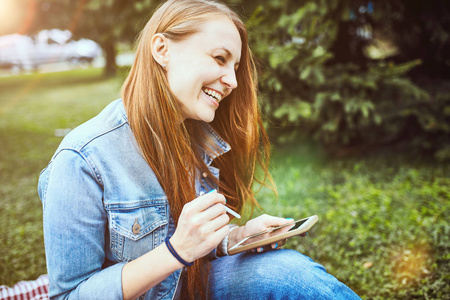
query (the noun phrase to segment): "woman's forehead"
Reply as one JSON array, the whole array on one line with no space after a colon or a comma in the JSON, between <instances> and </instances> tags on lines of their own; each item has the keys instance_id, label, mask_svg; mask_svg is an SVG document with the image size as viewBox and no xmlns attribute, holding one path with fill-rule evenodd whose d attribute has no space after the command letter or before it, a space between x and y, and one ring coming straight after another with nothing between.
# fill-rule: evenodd
<instances>
[{"instance_id":1,"label":"woman's forehead","mask_svg":"<svg viewBox=\"0 0 450 300\"><path fill-rule=\"evenodd\" d=\"M217 17L208 19L199 25L199 31L192 37L197 40L193 42L199 42L212 50L216 49L228 52L239 62L240 58L242 43L239 32L231 19L225 16L219 16Z\"/></svg>"}]
</instances>

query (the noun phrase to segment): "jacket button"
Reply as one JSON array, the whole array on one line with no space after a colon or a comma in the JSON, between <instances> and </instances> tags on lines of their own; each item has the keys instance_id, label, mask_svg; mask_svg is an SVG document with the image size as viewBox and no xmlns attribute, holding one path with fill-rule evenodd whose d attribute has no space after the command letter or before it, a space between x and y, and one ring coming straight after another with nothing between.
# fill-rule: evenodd
<instances>
[{"instance_id":1,"label":"jacket button","mask_svg":"<svg viewBox=\"0 0 450 300\"><path fill-rule=\"evenodd\" d=\"M133 226L132 225L132 230L134 234L138 234L140 232L141 226L138 224L137 219L137 217Z\"/></svg>"},{"instance_id":2,"label":"jacket button","mask_svg":"<svg viewBox=\"0 0 450 300\"><path fill-rule=\"evenodd\" d=\"M208 176L207 172L203 172L202 176L205 178Z\"/></svg>"}]
</instances>

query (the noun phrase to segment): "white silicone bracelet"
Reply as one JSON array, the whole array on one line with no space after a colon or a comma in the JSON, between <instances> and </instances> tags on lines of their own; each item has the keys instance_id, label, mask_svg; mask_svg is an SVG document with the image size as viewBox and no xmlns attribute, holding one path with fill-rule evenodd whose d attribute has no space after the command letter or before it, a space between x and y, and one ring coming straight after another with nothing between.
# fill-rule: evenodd
<instances>
[{"instance_id":1,"label":"white silicone bracelet","mask_svg":"<svg viewBox=\"0 0 450 300\"><path fill-rule=\"evenodd\" d=\"M239 227L240 226L234 225L227 225L230 226L230 230L226 237L224 238L220 244L219 243L218 249L222 254L228 256L228 250L227 252L228 244L228 240L229 236L233 230Z\"/></svg>"}]
</instances>

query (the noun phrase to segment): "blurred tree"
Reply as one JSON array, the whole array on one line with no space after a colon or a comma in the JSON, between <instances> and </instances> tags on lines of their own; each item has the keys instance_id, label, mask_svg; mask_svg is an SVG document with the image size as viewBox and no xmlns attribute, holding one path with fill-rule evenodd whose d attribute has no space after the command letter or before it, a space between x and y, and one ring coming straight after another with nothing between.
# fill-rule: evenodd
<instances>
[{"instance_id":1,"label":"blurred tree","mask_svg":"<svg viewBox=\"0 0 450 300\"><path fill-rule=\"evenodd\" d=\"M450 40L448 5L438 4L446 1L430 0L432 5L428 6L429 2L398 0L273 0L224 0L247 19L251 46L263 66L260 86L263 108L271 123L271 130L281 142L292 139L303 133L313 136L331 152L365 151L378 146L402 143L415 149L425 148L435 152L444 149L450 149L450 91L443 89L442 93L431 95L416 85L405 75L420 64L444 68L450 64L448 46ZM54 0L35 0L39 2L36 29L56 27L72 30L74 37L87 37L99 42L106 54L105 74L115 73L115 46L118 41L132 41L148 19L160 0L82 0L76 1ZM371 45L377 32L381 32L399 47L397 65L391 59L375 60L367 54L367 47Z\"/></svg>"},{"instance_id":2,"label":"blurred tree","mask_svg":"<svg viewBox=\"0 0 450 300\"><path fill-rule=\"evenodd\" d=\"M395 60L399 62L403 62L415 59L419 59L423 62L420 67L414 69L414 75L426 73L427 76L446 78L450 78L450 2L443 0L432 0L426 1L412 0L375 0L374 4L377 8L374 14L374 23L377 29L383 32L384 35L395 41L397 47L399 48L398 55Z\"/></svg>"},{"instance_id":3,"label":"blurred tree","mask_svg":"<svg viewBox=\"0 0 450 300\"><path fill-rule=\"evenodd\" d=\"M330 48L330 52L334 54L328 63L330 64L339 63L346 63L351 62L360 65L364 65L372 59L367 56L365 49L370 45L373 40L373 35L375 23L373 18L374 12L373 2L365 0L356 0L348 2L341 2L337 9L340 15L337 15L334 19L337 24L337 34Z\"/></svg>"},{"instance_id":4,"label":"blurred tree","mask_svg":"<svg viewBox=\"0 0 450 300\"><path fill-rule=\"evenodd\" d=\"M116 0L80 0L76 1L54 0L38 0L34 31L51 28L69 29L73 34L74 39L82 37L92 39L100 44L105 54L106 63L104 71L105 75L113 75L116 71L116 65L115 61L116 53L116 46L119 41L125 41L131 43L135 38L137 34L143 27L156 6L161 1L143 0L130 0L126 1Z\"/></svg>"},{"instance_id":5,"label":"blurred tree","mask_svg":"<svg viewBox=\"0 0 450 300\"><path fill-rule=\"evenodd\" d=\"M381 19L374 13L377 9L376 2L366 1L302 0L259 0L256 9L247 22L250 33L250 44L264 67L260 84L263 107L269 118L271 131L282 143L305 133L313 136L334 154L362 152L382 146L403 144L410 149L428 149L434 152L443 149L450 144L450 95L432 96L416 85L406 76L409 71L420 64L420 60L410 60L397 65L388 60L374 60L366 54L365 49L373 40L373 34ZM241 9L245 10L250 5L242 2Z\"/></svg>"}]
</instances>

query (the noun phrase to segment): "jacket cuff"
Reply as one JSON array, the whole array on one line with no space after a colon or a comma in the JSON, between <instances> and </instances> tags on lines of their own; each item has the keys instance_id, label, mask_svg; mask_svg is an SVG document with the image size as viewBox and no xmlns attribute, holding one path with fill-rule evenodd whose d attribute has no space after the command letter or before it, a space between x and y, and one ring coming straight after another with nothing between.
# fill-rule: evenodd
<instances>
[{"instance_id":1,"label":"jacket cuff","mask_svg":"<svg viewBox=\"0 0 450 300\"><path fill-rule=\"evenodd\" d=\"M228 250L227 252L228 246L228 240L229 236L233 230L239 227L240 226L233 224L228 225L230 228L230 230L228 234L227 235L218 246L217 248L216 255L221 256L228 256Z\"/></svg>"}]
</instances>

